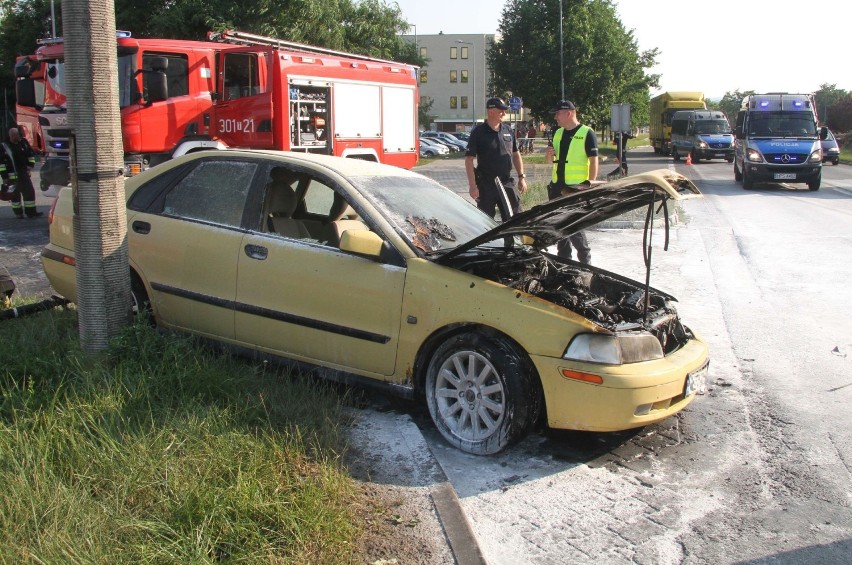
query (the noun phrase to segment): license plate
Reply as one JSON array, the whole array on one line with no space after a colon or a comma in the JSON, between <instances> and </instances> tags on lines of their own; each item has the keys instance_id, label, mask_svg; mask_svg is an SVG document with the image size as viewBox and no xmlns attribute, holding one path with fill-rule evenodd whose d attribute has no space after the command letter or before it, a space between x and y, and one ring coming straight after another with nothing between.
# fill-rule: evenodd
<instances>
[{"instance_id":1,"label":"license plate","mask_svg":"<svg viewBox=\"0 0 852 565\"><path fill-rule=\"evenodd\" d=\"M703 394L706 392L707 384L707 377L709 370L709 361L699 369L688 374L686 380L684 390L684 396L688 397L694 394Z\"/></svg>"},{"instance_id":2,"label":"license plate","mask_svg":"<svg viewBox=\"0 0 852 565\"><path fill-rule=\"evenodd\" d=\"M794 173L775 173L774 175L774 179L777 180L795 180L796 178L796 174Z\"/></svg>"}]
</instances>

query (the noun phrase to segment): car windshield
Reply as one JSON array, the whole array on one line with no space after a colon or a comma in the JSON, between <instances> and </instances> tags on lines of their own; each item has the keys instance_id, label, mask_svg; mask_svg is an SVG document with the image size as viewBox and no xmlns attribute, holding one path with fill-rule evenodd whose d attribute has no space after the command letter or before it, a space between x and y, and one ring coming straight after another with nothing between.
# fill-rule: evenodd
<instances>
[{"instance_id":1,"label":"car windshield","mask_svg":"<svg viewBox=\"0 0 852 565\"><path fill-rule=\"evenodd\" d=\"M387 220L416 248L426 253L441 250L451 249L496 227L498 223L457 194L428 178L416 176L362 176L350 177L351 181L367 199L383 212ZM502 240L488 245L503 246Z\"/></svg>"},{"instance_id":2,"label":"car windshield","mask_svg":"<svg viewBox=\"0 0 852 565\"><path fill-rule=\"evenodd\" d=\"M731 129L727 121L721 120L713 120L715 121L701 122L696 122L696 134L726 134L731 132Z\"/></svg>"},{"instance_id":3,"label":"car windshield","mask_svg":"<svg viewBox=\"0 0 852 565\"><path fill-rule=\"evenodd\" d=\"M749 119L749 133L753 136L778 137L816 137L817 133L813 114L809 112L752 112Z\"/></svg>"}]
</instances>

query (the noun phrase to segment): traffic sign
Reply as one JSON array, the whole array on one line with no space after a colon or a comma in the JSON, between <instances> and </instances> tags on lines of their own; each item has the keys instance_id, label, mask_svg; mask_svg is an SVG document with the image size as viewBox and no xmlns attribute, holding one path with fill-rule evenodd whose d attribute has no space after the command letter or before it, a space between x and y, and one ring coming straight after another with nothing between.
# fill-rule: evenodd
<instances>
[{"instance_id":1,"label":"traffic sign","mask_svg":"<svg viewBox=\"0 0 852 565\"><path fill-rule=\"evenodd\" d=\"M523 103L520 97L515 96L510 99L508 103L510 108L514 112L518 112L521 108Z\"/></svg>"}]
</instances>

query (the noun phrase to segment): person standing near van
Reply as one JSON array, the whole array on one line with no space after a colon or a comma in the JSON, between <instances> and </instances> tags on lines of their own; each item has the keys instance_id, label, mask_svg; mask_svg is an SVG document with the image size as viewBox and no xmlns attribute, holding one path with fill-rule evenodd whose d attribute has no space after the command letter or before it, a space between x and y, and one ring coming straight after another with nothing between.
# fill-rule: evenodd
<instances>
[{"instance_id":1,"label":"person standing near van","mask_svg":"<svg viewBox=\"0 0 852 565\"><path fill-rule=\"evenodd\" d=\"M554 133L551 144L546 148L546 162L552 162L553 166L551 182L548 186L548 196L551 200L560 196L566 192L577 190L576 186L596 179L598 172L598 156L599 152L595 133L592 129L579 123L576 106L570 100L559 100L551 113L555 113L555 118L559 127ZM566 259L572 259L572 244L577 250L577 258L581 263L591 264L591 251L585 233L580 231L559 242L557 246L557 255Z\"/></svg>"},{"instance_id":2,"label":"person standing near van","mask_svg":"<svg viewBox=\"0 0 852 565\"><path fill-rule=\"evenodd\" d=\"M502 221L507 220L512 214L520 212L520 197L527 189L523 162L519 153L515 135L510 127L502 121L509 107L501 98L491 98L486 102L487 116L486 121L476 126L471 132L467 148L465 163L470 195L477 203L478 208L493 218L496 213L496 208L500 208ZM504 199L496 182L495 178L499 178L504 188L511 210L504 210ZM519 180L517 188L511 175L513 164Z\"/></svg>"}]
</instances>

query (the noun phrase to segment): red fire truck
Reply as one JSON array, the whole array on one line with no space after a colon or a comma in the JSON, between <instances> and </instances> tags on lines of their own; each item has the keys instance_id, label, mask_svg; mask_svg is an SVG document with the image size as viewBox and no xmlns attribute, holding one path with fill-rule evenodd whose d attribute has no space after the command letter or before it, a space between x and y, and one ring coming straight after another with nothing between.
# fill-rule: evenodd
<instances>
[{"instance_id":1,"label":"red fire truck","mask_svg":"<svg viewBox=\"0 0 852 565\"><path fill-rule=\"evenodd\" d=\"M45 148L42 130L39 119L39 114L44 108L45 104L52 104L56 101L53 92L44 75L44 65L38 61L35 55L17 57L15 67L15 74L16 80L20 86L16 90L30 94L29 98L24 100L18 99L16 106L16 119L18 127L22 135L36 151L44 152ZM64 105L64 96L62 101Z\"/></svg>"},{"instance_id":2,"label":"red fire truck","mask_svg":"<svg viewBox=\"0 0 852 565\"><path fill-rule=\"evenodd\" d=\"M201 149L234 147L275 149L321 153L378 161L410 169L417 161L417 94L415 66L283 41L241 32L209 33L209 41L132 38L128 32L119 32L117 39L120 105L126 174L131 175L177 156ZM41 113L47 157L42 173L48 184L68 184L68 129L63 106L60 113ZM65 75L62 37L42 41L36 58L44 64L44 74L57 80Z\"/></svg>"}]
</instances>

